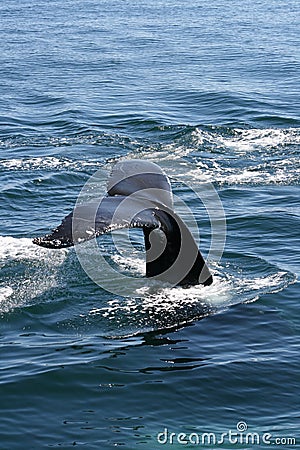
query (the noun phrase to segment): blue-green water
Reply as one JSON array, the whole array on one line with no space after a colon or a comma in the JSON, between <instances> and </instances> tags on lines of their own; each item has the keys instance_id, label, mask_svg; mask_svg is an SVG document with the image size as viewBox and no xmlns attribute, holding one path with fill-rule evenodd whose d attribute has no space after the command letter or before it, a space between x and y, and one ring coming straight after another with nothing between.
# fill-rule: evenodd
<instances>
[{"instance_id":1,"label":"blue-green water","mask_svg":"<svg viewBox=\"0 0 300 450\"><path fill-rule=\"evenodd\" d=\"M116 0L53 0L3 0L0 6L1 23L0 40L0 141L1 211L0 248L0 395L1 401L0 450L59 448L111 449L208 448L296 448L299 443L300 406L299 397L299 329L300 216L299 17L299 0L241 1ZM128 298L111 294L93 283L84 273L73 250L47 251L31 244L32 237L48 232L72 209L83 185L96 170L101 169L105 180L114 162L122 158L141 158L156 162L170 175L174 193L193 208L201 233L201 249L206 255L210 245L210 224L205 210L191 194L188 185L200 190L204 183L212 183L221 198L227 221L227 240L221 262L209 262L215 279L213 286L154 290L145 278L146 296ZM229 430L237 431L237 423L243 421L248 425L248 432L257 433L261 441L231 440L203 445L178 443L178 433L214 433L218 438ZM142 277L143 261L117 254L109 236L99 243L116 267ZM161 434L167 428L167 444ZM271 442L262 436L271 433Z\"/></svg>"}]
</instances>

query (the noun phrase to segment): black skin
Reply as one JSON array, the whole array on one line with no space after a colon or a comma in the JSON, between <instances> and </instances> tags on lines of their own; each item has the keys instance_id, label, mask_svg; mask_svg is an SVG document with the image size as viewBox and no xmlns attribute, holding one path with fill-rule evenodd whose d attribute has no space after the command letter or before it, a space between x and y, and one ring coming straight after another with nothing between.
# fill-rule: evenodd
<instances>
[{"instance_id":1,"label":"black skin","mask_svg":"<svg viewBox=\"0 0 300 450\"><path fill-rule=\"evenodd\" d=\"M213 279L192 235L184 223L173 210L173 203L170 183L167 177L156 164L144 161L135 160L116 163L108 184L108 195L101 200L76 207L70 214L66 216L62 223L49 234L32 240L35 244L48 248L62 248L72 246L116 229L132 227L143 229L146 253L146 276L168 282L174 285L187 286L201 284L207 286L213 283ZM142 168L141 174L137 171L133 176L130 171L133 167ZM160 233L154 231L160 229ZM145 197L142 192L146 192Z\"/></svg>"}]
</instances>

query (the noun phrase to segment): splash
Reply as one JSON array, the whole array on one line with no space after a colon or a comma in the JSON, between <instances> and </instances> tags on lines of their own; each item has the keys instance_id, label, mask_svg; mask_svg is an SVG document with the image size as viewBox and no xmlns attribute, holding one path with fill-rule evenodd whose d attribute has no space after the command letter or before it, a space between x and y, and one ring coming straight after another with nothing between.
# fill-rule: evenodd
<instances>
[{"instance_id":1,"label":"splash","mask_svg":"<svg viewBox=\"0 0 300 450\"><path fill-rule=\"evenodd\" d=\"M219 313L237 304L254 302L264 294L278 292L296 280L292 273L281 271L276 267L259 258L255 261L257 268L253 269L253 258L246 259L238 265L227 262L218 265L210 264L214 278L213 286L205 287L200 285L187 288L179 287L173 288L145 279L145 287L136 291L136 296L129 299L115 298L109 300L105 306L92 308L86 316L90 322L100 317L106 319L112 326L110 337L130 336L144 332L179 327L203 318L209 315ZM129 267L132 259L119 257L120 266ZM136 260L130 270L139 275L143 261L141 260L138 268ZM267 272L264 276L259 274Z\"/></svg>"},{"instance_id":2,"label":"splash","mask_svg":"<svg viewBox=\"0 0 300 450\"><path fill-rule=\"evenodd\" d=\"M41 301L41 295L47 292L42 301L52 302L53 298L47 294L55 288L64 289L64 298L74 299L71 310L67 308L60 318L55 319L62 326L82 332L82 327L86 330L94 329L101 330L104 336L114 338L133 336L145 332L169 329L186 325L209 315L219 313L236 304L253 302L265 294L280 291L296 280L291 273L282 270L262 259L238 255L233 255L234 263L225 259L220 263L209 262L214 278L213 286L205 287L201 285L186 288L180 287L172 288L167 285L145 278L143 287L137 290L131 298L125 298L103 294L99 288L91 282L83 279L80 273L79 262L66 257L68 250L52 251L34 246L29 239L24 238L0 237L0 261L1 267L0 276L0 310L2 314L21 307L33 305ZM130 272L132 276L144 277L145 262L143 257L118 255L110 251L106 256L116 265L118 270Z\"/></svg>"},{"instance_id":3,"label":"splash","mask_svg":"<svg viewBox=\"0 0 300 450\"><path fill-rule=\"evenodd\" d=\"M30 304L36 297L57 286L59 277L59 270L65 259L66 255L66 251L47 251L34 245L29 238L17 238L6 236L0 236L0 313L11 311L15 308Z\"/></svg>"}]
</instances>

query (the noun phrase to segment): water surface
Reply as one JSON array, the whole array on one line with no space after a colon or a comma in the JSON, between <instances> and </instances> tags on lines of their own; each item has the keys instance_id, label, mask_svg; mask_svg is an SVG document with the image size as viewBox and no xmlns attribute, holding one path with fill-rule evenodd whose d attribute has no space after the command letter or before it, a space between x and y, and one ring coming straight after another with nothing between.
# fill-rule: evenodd
<instances>
[{"instance_id":1,"label":"water surface","mask_svg":"<svg viewBox=\"0 0 300 450\"><path fill-rule=\"evenodd\" d=\"M299 184L299 1L268 1L161 1L63 1L5 0L1 3L0 148L0 196L2 216L0 234L0 336L1 450L83 447L87 449L134 449L183 448L177 441L160 444L156 437L167 428L170 433L225 433L244 420L250 433L271 433L273 438L299 438L299 227L300 223ZM123 158L142 158L158 163L170 176L174 194L192 209L200 230L200 248L207 256L211 239L210 221L204 206L192 195L189 185L201 193L211 182L221 199L227 222L226 246L221 261L209 261L216 282L209 288L155 288L147 279L142 293L130 298L105 291L91 281L80 266L74 250L49 251L32 245L32 237L46 233L71 211L83 185L97 169L103 171L103 183L114 162ZM143 278L142 236L135 233L136 255L117 253L109 235L98 243L115 268ZM266 443L233 444L227 441L219 448L270 448ZM272 441L273 445L283 449L283 441ZM291 443L284 448L297 448Z\"/></svg>"}]
</instances>

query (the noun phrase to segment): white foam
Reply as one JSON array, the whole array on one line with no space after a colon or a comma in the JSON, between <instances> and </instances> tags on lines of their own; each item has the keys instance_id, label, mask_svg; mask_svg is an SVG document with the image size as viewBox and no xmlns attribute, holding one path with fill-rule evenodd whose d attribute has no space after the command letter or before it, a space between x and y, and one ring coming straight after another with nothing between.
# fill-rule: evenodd
<instances>
[{"instance_id":1,"label":"white foam","mask_svg":"<svg viewBox=\"0 0 300 450\"><path fill-rule=\"evenodd\" d=\"M202 162L197 163L192 169L184 170L187 167L182 167L181 173L178 166L174 170L174 175L177 180L181 179L186 183L192 182L194 187L194 183L212 183L216 182L220 184L234 185L235 184L253 184L258 185L265 184L269 185L276 184L281 184L286 185L300 182L300 162L298 158L292 158L288 157L277 161L261 164L252 164L246 167L229 167L220 162L215 162L212 167L208 167L208 165ZM171 170L166 172L171 176Z\"/></svg>"},{"instance_id":2,"label":"white foam","mask_svg":"<svg viewBox=\"0 0 300 450\"><path fill-rule=\"evenodd\" d=\"M14 291L13 290L10 286L0 286L0 305L4 302L12 295Z\"/></svg>"},{"instance_id":3,"label":"white foam","mask_svg":"<svg viewBox=\"0 0 300 450\"><path fill-rule=\"evenodd\" d=\"M240 284L239 288L240 290L252 292L254 296L256 291L261 293L268 292L276 292L281 289L286 285L287 281L286 277L287 273L283 271L278 271L278 272L265 277L257 277L249 279L244 279L240 280Z\"/></svg>"},{"instance_id":4,"label":"white foam","mask_svg":"<svg viewBox=\"0 0 300 450\"><path fill-rule=\"evenodd\" d=\"M136 275L144 275L145 273L145 260L139 257L125 257L121 255L116 254L111 256L111 259L117 264L118 264L122 271L123 270L128 270L132 273Z\"/></svg>"},{"instance_id":5,"label":"white foam","mask_svg":"<svg viewBox=\"0 0 300 450\"><path fill-rule=\"evenodd\" d=\"M186 288L180 287L172 288L145 278L145 286L136 291L136 296L125 299L114 299L108 303L107 307L90 309L89 315L99 315L123 328L127 336L129 326L133 334L142 329L146 330L171 327L189 322L212 313L220 312L229 307L241 303L255 302L262 294L280 291L295 280L289 272L278 271L276 267L270 266L273 272L266 276L254 277L250 274L245 276L244 272L228 264L210 264L215 282L209 287L199 285Z\"/></svg>"},{"instance_id":6,"label":"white foam","mask_svg":"<svg viewBox=\"0 0 300 450\"><path fill-rule=\"evenodd\" d=\"M197 128L191 133L195 144L202 145L205 141L219 147L233 150L239 153L246 153L262 149L263 151L286 145L297 144L300 144L300 134L299 129L294 128L286 129L275 129L271 128L267 129L241 129L237 128L232 130L234 133L228 136L216 133L210 133Z\"/></svg>"},{"instance_id":7,"label":"white foam","mask_svg":"<svg viewBox=\"0 0 300 450\"><path fill-rule=\"evenodd\" d=\"M6 267L5 276L0 287L0 312L6 312L26 304L30 304L35 297L58 285L58 274L61 266L66 259L67 250L54 250L44 249L33 244L31 240L27 238L16 238L8 236L0 236L0 268ZM20 271L15 271L15 265L20 263ZM13 262L13 269L9 268Z\"/></svg>"},{"instance_id":8,"label":"white foam","mask_svg":"<svg viewBox=\"0 0 300 450\"><path fill-rule=\"evenodd\" d=\"M150 321L163 321L166 316L171 317L176 321L177 317L180 322L180 316L184 317L184 321L194 320L194 314L203 315L210 311L222 309L232 304L231 284L215 276L213 286L205 287L200 285L188 288L178 287L164 287L159 283L146 280L147 285L141 289L137 290L136 296L125 300L114 300L108 303L108 307L90 310L90 314L100 314L110 320L115 320L117 316L122 317L127 316L134 317L135 321L139 316L142 322L150 317ZM190 316L185 313L188 311L192 311ZM164 325L168 326L168 322Z\"/></svg>"},{"instance_id":9,"label":"white foam","mask_svg":"<svg viewBox=\"0 0 300 450\"><path fill-rule=\"evenodd\" d=\"M238 128L230 130L230 134L216 128L209 131L195 128L190 134L160 148L147 148L137 154L133 153L125 157L138 158L144 157L159 164L171 178L178 179L182 178L186 183L190 181L202 183L209 182L215 182L222 184L288 184L300 182L300 162L298 154L291 152L287 146L300 144L300 130L295 128L283 129L242 129ZM183 158L193 153L205 152L203 159L197 158L197 162L189 163ZM209 157L211 152L214 157Z\"/></svg>"},{"instance_id":10,"label":"white foam","mask_svg":"<svg viewBox=\"0 0 300 450\"><path fill-rule=\"evenodd\" d=\"M49 157L34 157L32 158L16 158L12 159L0 160L0 167L7 170L43 170L78 170L86 168L95 168L95 171L99 165L99 162L92 160L80 160L82 161L71 160L67 158Z\"/></svg>"},{"instance_id":11,"label":"white foam","mask_svg":"<svg viewBox=\"0 0 300 450\"><path fill-rule=\"evenodd\" d=\"M263 129L246 129L236 128L227 133L217 128L208 131L196 127L192 132L164 146L155 145L151 147L134 141L130 141L135 150L124 158L139 158L144 157L154 162L158 162L169 175L176 177L191 175L192 179L202 182L214 182L230 184L287 184L300 181L300 164L298 156L285 151L285 146L300 144L300 132L298 128L280 129L271 128ZM49 156L50 157L19 158L0 160L0 167L9 170L82 170L86 169L97 170L101 164L96 160L74 160L63 157ZM183 159L191 153L202 151L218 153L218 157L198 161L195 172L191 171ZM76 144L81 142L90 143L98 142L99 137L85 136L80 141L65 139L53 140L52 145ZM119 136L104 137L104 139L115 139L119 142L127 138ZM239 159L239 163L236 167L230 163Z\"/></svg>"},{"instance_id":12,"label":"white foam","mask_svg":"<svg viewBox=\"0 0 300 450\"><path fill-rule=\"evenodd\" d=\"M52 261L53 265L61 265L65 258L66 254L66 250L51 250L40 247L34 244L31 239L27 238L16 238L9 236L0 236L0 264L2 264L8 260L21 260L25 259L30 260L39 260L43 259L47 260Z\"/></svg>"}]
</instances>

